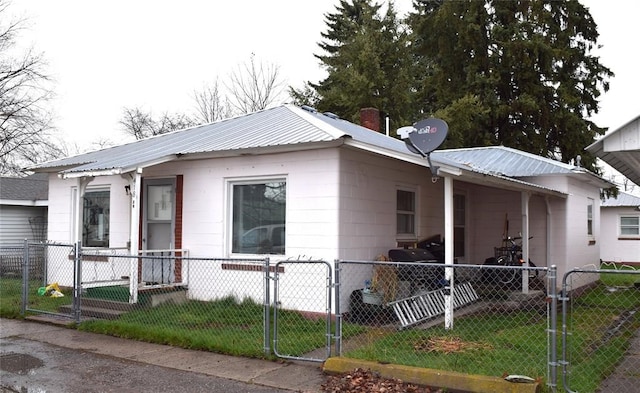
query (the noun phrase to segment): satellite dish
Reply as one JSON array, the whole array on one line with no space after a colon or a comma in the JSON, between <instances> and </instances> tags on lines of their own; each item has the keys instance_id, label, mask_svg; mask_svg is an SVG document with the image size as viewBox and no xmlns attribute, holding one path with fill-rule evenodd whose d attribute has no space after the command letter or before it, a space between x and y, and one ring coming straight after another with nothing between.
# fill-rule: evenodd
<instances>
[{"instance_id":1,"label":"satellite dish","mask_svg":"<svg viewBox=\"0 0 640 393\"><path fill-rule=\"evenodd\" d=\"M419 121L414 125L415 131L408 134L412 146L409 149L415 153L420 153L414 150L418 150L425 154L429 154L441 145L444 141L448 133L448 127L447 123L440 119L434 118L430 118Z\"/></svg>"},{"instance_id":2,"label":"satellite dish","mask_svg":"<svg viewBox=\"0 0 640 393\"><path fill-rule=\"evenodd\" d=\"M448 125L443 120L435 118L428 118L417 122L413 127L403 127L397 131L403 130L402 136L408 149L415 154L420 154L423 158L427 158L434 179L437 179L438 173L438 167L433 166L430 159L430 153L440 146L446 138L448 131ZM412 128L412 131L407 129Z\"/></svg>"}]
</instances>

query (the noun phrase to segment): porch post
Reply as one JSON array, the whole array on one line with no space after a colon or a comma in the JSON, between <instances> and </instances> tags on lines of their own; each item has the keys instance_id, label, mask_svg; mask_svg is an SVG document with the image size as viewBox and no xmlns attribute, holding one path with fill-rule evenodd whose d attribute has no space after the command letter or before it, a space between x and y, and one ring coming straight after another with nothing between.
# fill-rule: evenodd
<instances>
[{"instance_id":1,"label":"porch post","mask_svg":"<svg viewBox=\"0 0 640 393\"><path fill-rule=\"evenodd\" d=\"M130 303L134 304L137 303L138 297L138 287L139 279L138 275L139 255L139 239L140 217L140 206L141 202L140 198L141 192L141 180L142 168L137 168L132 179L131 192L130 244L130 248L129 252L132 257L130 260L130 273L129 277L130 299Z\"/></svg>"},{"instance_id":2,"label":"porch post","mask_svg":"<svg viewBox=\"0 0 640 393\"><path fill-rule=\"evenodd\" d=\"M444 228L445 250L445 280L448 288L445 288L445 294L444 298L445 304L445 329L449 330L453 329L454 289L454 275L453 262L454 258L453 251L454 238L453 221L453 210L454 206L453 201L453 179L449 176L444 176Z\"/></svg>"},{"instance_id":3,"label":"porch post","mask_svg":"<svg viewBox=\"0 0 640 393\"><path fill-rule=\"evenodd\" d=\"M529 204L530 194L522 190L521 195L522 228L521 230L522 236L522 257L524 262L523 266L529 267ZM522 293L529 293L529 276L528 271L526 272L523 271L522 278Z\"/></svg>"}]
</instances>

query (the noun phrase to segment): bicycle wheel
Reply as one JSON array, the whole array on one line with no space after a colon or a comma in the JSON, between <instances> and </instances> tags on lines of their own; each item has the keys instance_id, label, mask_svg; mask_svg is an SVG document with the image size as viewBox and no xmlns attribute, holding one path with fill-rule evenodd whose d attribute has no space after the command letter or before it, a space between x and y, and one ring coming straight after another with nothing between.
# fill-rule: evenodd
<instances>
[{"instance_id":1,"label":"bicycle wheel","mask_svg":"<svg viewBox=\"0 0 640 393\"><path fill-rule=\"evenodd\" d=\"M510 285L515 283L518 276L517 269L499 269L497 272L497 278L499 283L503 285ZM496 265L501 266L512 266L507 256L501 256L496 259Z\"/></svg>"}]
</instances>

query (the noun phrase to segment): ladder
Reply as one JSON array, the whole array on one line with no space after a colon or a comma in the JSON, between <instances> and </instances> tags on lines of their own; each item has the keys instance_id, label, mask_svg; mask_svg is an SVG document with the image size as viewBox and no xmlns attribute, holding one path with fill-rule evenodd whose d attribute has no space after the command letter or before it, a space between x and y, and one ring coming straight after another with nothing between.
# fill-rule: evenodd
<instances>
[{"instance_id":1,"label":"ladder","mask_svg":"<svg viewBox=\"0 0 640 393\"><path fill-rule=\"evenodd\" d=\"M445 308L445 288L435 290L392 302L387 305L392 307L403 328L416 324L439 315L444 314ZM454 285L453 297L454 309L458 308L480 299L469 281L464 283Z\"/></svg>"}]
</instances>

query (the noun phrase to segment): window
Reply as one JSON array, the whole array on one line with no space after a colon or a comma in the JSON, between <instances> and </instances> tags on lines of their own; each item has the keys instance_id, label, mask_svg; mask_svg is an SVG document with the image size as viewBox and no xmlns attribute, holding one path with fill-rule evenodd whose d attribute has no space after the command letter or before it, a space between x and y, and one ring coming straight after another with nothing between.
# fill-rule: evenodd
<instances>
[{"instance_id":1,"label":"window","mask_svg":"<svg viewBox=\"0 0 640 393\"><path fill-rule=\"evenodd\" d=\"M620 236L629 236L636 237L640 236L640 216L620 216Z\"/></svg>"},{"instance_id":2,"label":"window","mask_svg":"<svg viewBox=\"0 0 640 393\"><path fill-rule=\"evenodd\" d=\"M466 211L466 199L464 195L456 194L453 201L454 207L454 257L464 257L465 251L465 233Z\"/></svg>"},{"instance_id":3,"label":"window","mask_svg":"<svg viewBox=\"0 0 640 393\"><path fill-rule=\"evenodd\" d=\"M110 191L106 190L86 190L83 202L83 224L82 245L88 247L109 247L109 227L110 205Z\"/></svg>"},{"instance_id":4,"label":"window","mask_svg":"<svg viewBox=\"0 0 640 393\"><path fill-rule=\"evenodd\" d=\"M251 183L236 183L231 185L232 215L232 253L255 254L270 254L285 255L285 224L286 202L286 182L282 180Z\"/></svg>"},{"instance_id":5,"label":"window","mask_svg":"<svg viewBox=\"0 0 640 393\"><path fill-rule=\"evenodd\" d=\"M397 190L397 235L408 237L415 237L415 217L416 213L415 208L415 192L404 190Z\"/></svg>"},{"instance_id":6,"label":"window","mask_svg":"<svg viewBox=\"0 0 640 393\"><path fill-rule=\"evenodd\" d=\"M594 205L594 201L592 198L588 198L587 215L587 232L588 236L592 237L594 235L593 230L593 217Z\"/></svg>"}]
</instances>

